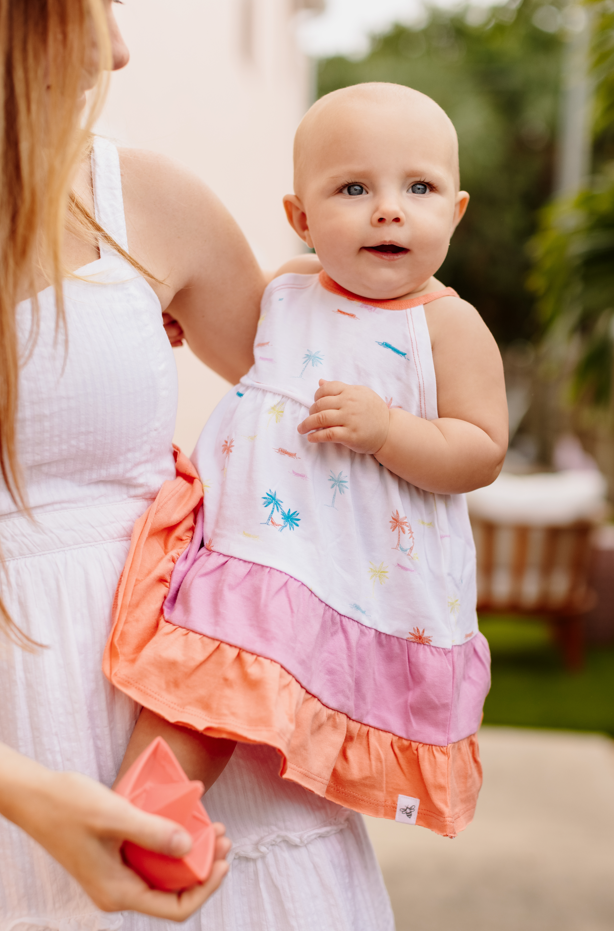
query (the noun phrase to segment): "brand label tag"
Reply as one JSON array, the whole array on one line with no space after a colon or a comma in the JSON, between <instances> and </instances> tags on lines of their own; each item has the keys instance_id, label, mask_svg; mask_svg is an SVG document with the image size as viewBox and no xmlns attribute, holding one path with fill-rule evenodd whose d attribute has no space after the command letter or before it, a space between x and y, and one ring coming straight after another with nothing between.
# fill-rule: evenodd
<instances>
[{"instance_id":1,"label":"brand label tag","mask_svg":"<svg viewBox=\"0 0 614 931\"><path fill-rule=\"evenodd\" d=\"M397 801L397 808L395 821L406 824L416 825L417 816L420 803L420 799L399 795Z\"/></svg>"}]
</instances>

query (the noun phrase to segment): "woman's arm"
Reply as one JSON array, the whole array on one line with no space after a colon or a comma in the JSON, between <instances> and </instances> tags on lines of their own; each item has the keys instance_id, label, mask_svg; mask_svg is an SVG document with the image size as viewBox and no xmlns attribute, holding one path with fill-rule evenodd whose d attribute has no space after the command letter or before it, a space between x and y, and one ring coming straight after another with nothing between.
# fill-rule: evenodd
<instances>
[{"instance_id":1,"label":"woman's arm","mask_svg":"<svg viewBox=\"0 0 614 931\"><path fill-rule=\"evenodd\" d=\"M162 309L178 322L191 348L201 360L231 382L236 382L249 368L253 361L252 351L265 279L246 240L235 221L218 199L200 179L176 163L164 157L140 150L125 149L120 152L124 198L130 253L163 283L150 282L160 299Z\"/></svg>"},{"instance_id":2,"label":"woman's arm","mask_svg":"<svg viewBox=\"0 0 614 931\"><path fill-rule=\"evenodd\" d=\"M301 254L290 259L274 272L268 271L262 271L266 285L281 275L288 273L301 274L318 274L322 268L320 261L315 254ZM185 334L179 322L166 311L163 315L163 323L169 341L173 347L180 347L184 344Z\"/></svg>"},{"instance_id":3,"label":"woman's arm","mask_svg":"<svg viewBox=\"0 0 614 931\"><path fill-rule=\"evenodd\" d=\"M20 827L47 850L79 883L97 906L104 911L132 910L156 917L182 921L199 908L219 886L229 867L224 859L230 847L222 825L215 825L218 836L214 866L208 882L179 894L165 893L152 889L123 862L120 850L124 840L130 840L145 848L174 857L184 856L190 850L191 838L182 827L166 819L145 813L97 782L77 773L51 771L0 743L0 814Z\"/></svg>"}]
</instances>

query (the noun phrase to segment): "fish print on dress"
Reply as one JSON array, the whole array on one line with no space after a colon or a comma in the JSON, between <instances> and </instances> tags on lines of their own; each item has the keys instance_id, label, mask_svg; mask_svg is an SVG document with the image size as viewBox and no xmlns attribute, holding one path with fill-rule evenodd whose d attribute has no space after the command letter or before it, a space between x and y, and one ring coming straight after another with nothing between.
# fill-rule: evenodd
<instances>
[{"instance_id":1,"label":"fish print on dress","mask_svg":"<svg viewBox=\"0 0 614 931\"><path fill-rule=\"evenodd\" d=\"M394 353L404 358L407 358L407 352L404 351L385 341L381 342L380 341L376 341L378 345L382 347L390 350Z\"/></svg>"},{"instance_id":2,"label":"fish print on dress","mask_svg":"<svg viewBox=\"0 0 614 931\"><path fill-rule=\"evenodd\" d=\"M274 448L274 451L280 455L288 457L296 460L301 458L297 453L288 450L282 447Z\"/></svg>"}]
</instances>

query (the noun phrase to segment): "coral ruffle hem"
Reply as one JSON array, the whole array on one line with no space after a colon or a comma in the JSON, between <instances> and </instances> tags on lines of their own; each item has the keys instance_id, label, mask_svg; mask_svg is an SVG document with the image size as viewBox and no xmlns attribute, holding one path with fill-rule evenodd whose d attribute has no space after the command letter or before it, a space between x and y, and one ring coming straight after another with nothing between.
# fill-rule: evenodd
<instances>
[{"instance_id":1,"label":"coral ruffle hem","mask_svg":"<svg viewBox=\"0 0 614 931\"><path fill-rule=\"evenodd\" d=\"M113 630L105 652L104 672L114 685L167 720L215 736L276 747L282 758L280 775L328 799L368 815L395 819L399 795L421 799L416 823L452 838L472 820L481 783L481 768L475 734L443 747L410 740L359 722L327 706L309 692L278 662L173 624L165 619L162 611L174 565L191 541L202 496L202 486L190 461L177 450L177 478L163 486L156 500L135 526L129 554L116 597Z\"/></svg>"}]
</instances>

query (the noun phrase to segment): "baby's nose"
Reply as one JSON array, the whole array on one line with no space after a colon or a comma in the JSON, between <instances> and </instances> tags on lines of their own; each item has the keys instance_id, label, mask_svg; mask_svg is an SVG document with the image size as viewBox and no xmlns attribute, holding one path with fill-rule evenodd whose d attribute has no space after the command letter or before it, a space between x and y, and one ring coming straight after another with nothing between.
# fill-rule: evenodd
<instances>
[{"instance_id":1,"label":"baby's nose","mask_svg":"<svg viewBox=\"0 0 614 931\"><path fill-rule=\"evenodd\" d=\"M391 224L403 225L404 221L404 214L401 206L395 197L390 197L389 199L383 198L377 206L372 216L372 223L379 226Z\"/></svg>"}]
</instances>

